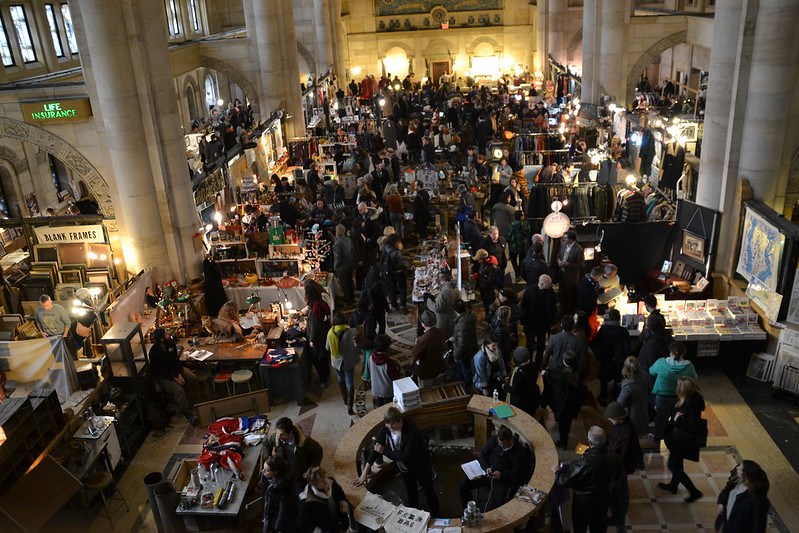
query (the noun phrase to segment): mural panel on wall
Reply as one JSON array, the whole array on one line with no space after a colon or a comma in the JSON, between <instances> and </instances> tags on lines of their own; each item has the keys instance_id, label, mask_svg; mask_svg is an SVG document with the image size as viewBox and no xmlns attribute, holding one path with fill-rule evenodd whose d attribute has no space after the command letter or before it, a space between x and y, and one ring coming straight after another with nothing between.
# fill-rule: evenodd
<instances>
[{"instance_id":1,"label":"mural panel on wall","mask_svg":"<svg viewBox=\"0 0 799 533\"><path fill-rule=\"evenodd\" d=\"M435 6L442 6L449 12L502 9L503 0L374 0L376 7L376 16L382 16L404 14L416 14L429 13Z\"/></svg>"}]
</instances>

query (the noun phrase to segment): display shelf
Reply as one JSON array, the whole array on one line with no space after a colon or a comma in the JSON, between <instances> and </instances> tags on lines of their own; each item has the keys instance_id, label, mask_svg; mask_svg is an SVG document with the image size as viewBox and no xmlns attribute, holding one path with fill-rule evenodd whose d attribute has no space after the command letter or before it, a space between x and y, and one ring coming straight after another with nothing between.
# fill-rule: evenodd
<instances>
[{"instance_id":1,"label":"display shelf","mask_svg":"<svg viewBox=\"0 0 799 533\"><path fill-rule=\"evenodd\" d=\"M246 241L215 241L210 243L210 252L211 258L215 261L245 259L249 257L249 249Z\"/></svg>"},{"instance_id":2,"label":"display shelf","mask_svg":"<svg viewBox=\"0 0 799 533\"><path fill-rule=\"evenodd\" d=\"M264 278L268 277L275 278L279 278L283 277L284 273L294 277L298 276L301 270L301 259L287 258L275 258L273 259L259 259L256 264L257 266L257 273L259 277Z\"/></svg>"}]
</instances>

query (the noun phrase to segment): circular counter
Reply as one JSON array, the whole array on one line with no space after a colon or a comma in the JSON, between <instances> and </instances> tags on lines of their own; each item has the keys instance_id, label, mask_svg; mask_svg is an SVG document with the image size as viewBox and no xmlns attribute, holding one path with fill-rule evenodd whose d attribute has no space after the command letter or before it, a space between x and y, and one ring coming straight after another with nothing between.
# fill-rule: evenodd
<instances>
[{"instance_id":1,"label":"circular counter","mask_svg":"<svg viewBox=\"0 0 799 533\"><path fill-rule=\"evenodd\" d=\"M428 404L405 412L405 416L424 429L468 423L474 423L474 449L477 454L489 437L493 428L493 422L499 420L489 413L489 408L496 403L490 398L476 395L451 399ZM351 504L356 507L368 493L365 486L354 487L351 481L360 475L359 454L381 427L385 413L392 403L372 411L362 418L341 437L334 456L333 475L343 488ZM532 447L535 457L535 471L528 484L549 494L554 484L555 478L553 471L558 462L557 450L548 432L534 419L519 409L515 409L517 415L500 421ZM465 532L511 532L513 528L524 524L540 509L544 502L537 505L513 499L500 507L486 513L484 523L478 527L463 527Z\"/></svg>"}]
</instances>

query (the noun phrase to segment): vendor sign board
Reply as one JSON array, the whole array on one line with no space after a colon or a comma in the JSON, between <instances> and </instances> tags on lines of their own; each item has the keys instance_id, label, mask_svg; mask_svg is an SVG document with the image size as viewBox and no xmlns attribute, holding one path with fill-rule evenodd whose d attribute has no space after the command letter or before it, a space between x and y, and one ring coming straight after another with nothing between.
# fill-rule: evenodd
<instances>
[{"instance_id":1,"label":"vendor sign board","mask_svg":"<svg viewBox=\"0 0 799 533\"><path fill-rule=\"evenodd\" d=\"M66 226L56 227L33 227L39 244L52 243L52 244L75 243L106 243L102 225L99 224L95 225Z\"/></svg>"},{"instance_id":2,"label":"vendor sign board","mask_svg":"<svg viewBox=\"0 0 799 533\"><path fill-rule=\"evenodd\" d=\"M29 123L38 124L54 124L69 123L79 121L86 120L92 117L92 110L89 98L76 98L74 99L50 100L41 102L23 103L21 105L24 120Z\"/></svg>"}]
</instances>

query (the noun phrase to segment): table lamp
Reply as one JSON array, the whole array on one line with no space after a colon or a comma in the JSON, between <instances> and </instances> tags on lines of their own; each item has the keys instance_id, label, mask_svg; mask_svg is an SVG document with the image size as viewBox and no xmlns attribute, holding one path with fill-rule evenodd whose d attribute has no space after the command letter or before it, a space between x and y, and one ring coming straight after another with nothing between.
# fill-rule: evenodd
<instances>
[{"instance_id":1,"label":"table lamp","mask_svg":"<svg viewBox=\"0 0 799 533\"><path fill-rule=\"evenodd\" d=\"M249 313L252 309L253 306L257 304L258 306L258 311L260 314L261 310L261 305L260 307L261 298L254 293L252 295L247 298L246 298L245 302L249 305L248 312Z\"/></svg>"}]
</instances>

